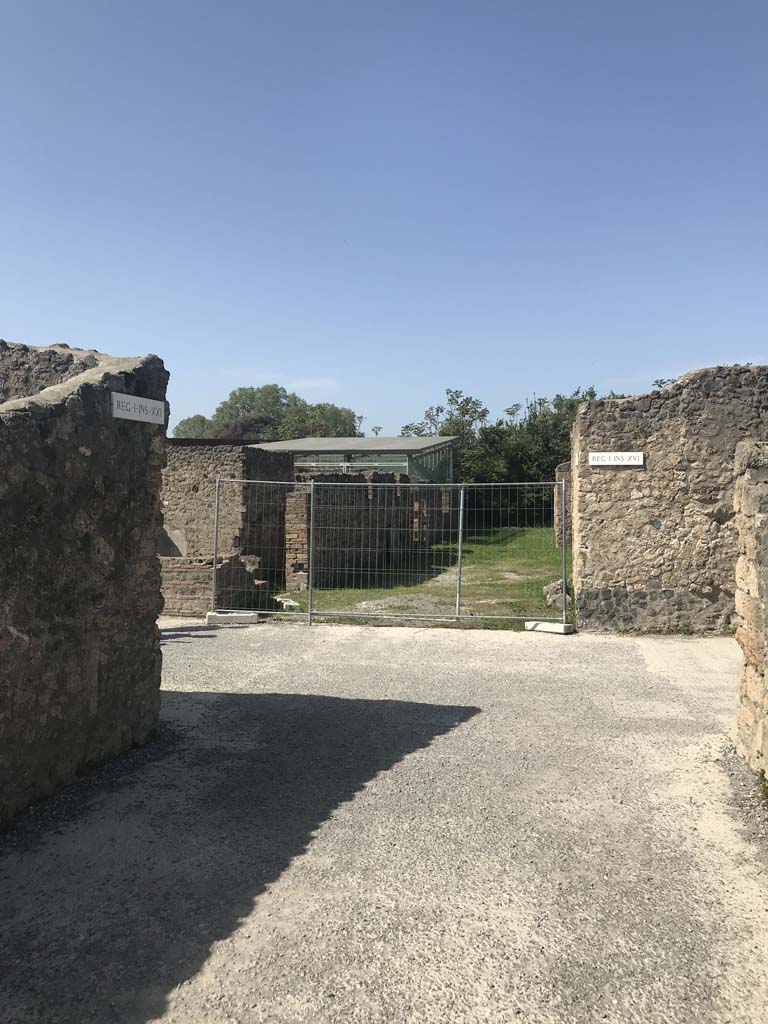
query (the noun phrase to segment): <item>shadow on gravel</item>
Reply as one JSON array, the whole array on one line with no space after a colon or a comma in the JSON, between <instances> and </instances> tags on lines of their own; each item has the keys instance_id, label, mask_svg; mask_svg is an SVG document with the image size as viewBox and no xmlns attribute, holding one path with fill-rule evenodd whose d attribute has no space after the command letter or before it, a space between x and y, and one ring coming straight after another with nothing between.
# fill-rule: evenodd
<instances>
[{"instance_id":1,"label":"shadow on gravel","mask_svg":"<svg viewBox=\"0 0 768 1024\"><path fill-rule=\"evenodd\" d=\"M208 639L217 637L217 627L213 627L207 625L196 625L172 627L167 627L160 630L161 645L176 642L191 642L198 639ZM232 624L226 626L227 630L249 628L244 625Z\"/></svg>"},{"instance_id":2,"label":"shadow on gravel","mask_svg":"<svg viewBox=\"0 0 768 1024\"><path fill-rule=\"evenodd\" d=\"M201 970L213 943L229 936L251 909L255 898L306 849L317 827L373 777L472 717L480 709L393 701L357 700L308 695L165 692L163 696L163 724L158 741L116 760L21 817L15 829L0 838L0 1020L21 1023L149 1022L163 1013L168 993Z\"/></svg>"}]
</instances>

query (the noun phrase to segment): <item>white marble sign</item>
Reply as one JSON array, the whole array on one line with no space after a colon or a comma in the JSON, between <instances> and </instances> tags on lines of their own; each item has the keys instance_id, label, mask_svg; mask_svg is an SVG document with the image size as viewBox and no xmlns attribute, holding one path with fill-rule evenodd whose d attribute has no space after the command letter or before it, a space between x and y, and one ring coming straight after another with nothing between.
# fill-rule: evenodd
<instances>
[{"instance_id":1,"label":"white marble sign","mask_svg":"<svg viewBox=\"0 0 768 1024\"><path fill-rule=\"evenodd\" d=\"M113 417L163 425L165 421L165 402L112 392L111 396Z\"/></svg>"},{"instance_id":2,"label":"white marble sign","mask_svg":"<svg viewBox=\"0 0 768 1024\"><path fill-rule=\"evenodd\" d=\"M644 463L644 452L589 452L589 466L642 466Z\"/></svg>"}]
</instances>

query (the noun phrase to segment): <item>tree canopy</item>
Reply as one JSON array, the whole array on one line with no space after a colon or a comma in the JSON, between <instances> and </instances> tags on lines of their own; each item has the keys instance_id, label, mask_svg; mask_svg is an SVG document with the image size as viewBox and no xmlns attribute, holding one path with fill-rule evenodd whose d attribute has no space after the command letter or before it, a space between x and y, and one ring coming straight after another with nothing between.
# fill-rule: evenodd
<instances>
[{"instance_id":1,"label":"tree canopy","mask_svg":"<svg viewBox=\"0 0 768 1024\"><path fill-rule=\"evenodd\" d=\"M357 436L360 419L352 409L325 402L312 404L276 383L258 387L245 387L236 389L218 406L210 419L201 415L195 415L179 421L174 430L174 437L229 438L240 440L266 441L296 438L306 436Z\"/></svg>"},{"instance_id":2,"label":"tree canopy","mask_svg":"<svg viewBox=\"0 0 768 1024\"><path fill-rule=\"evenodd\" d=\"M491 420L488 408L479 400L458 389L447 389L444 402L427 407L422 418L402 426L401 436L456 436L458 479L469 482L537 481L554 479L556 465L570 458L570 432L579 404L597 397L595 387L578 387L568 394L557 394L550 398L534 398L507 408L501 417ZM237 388L220 403L211 417L196 415L181 420L174 429L174 436L180 438L205 437L252 441L286 440L307 436L325 437L362 436L361 425L364 418L351 409L324 402L312 404L276 383L261 386ZM661 378L653 383L660 387L670 381ZM378 436L382 427L374 426L371 433ZM625 397L611 392L605 398Z\"/></svg>"},{"instance_id":3,"label":"tree canopy","mask_svg":"<svg viewBox=\"0 0 768 1024\"><path fill-rule=\"evenodd\" d=\"M575 389L570 395L556 394L553 399L535 398L522 405L517 404L506 409L503 417L489 423L489 410L478 400L458 390L447 389L445 405L430 406L425 412L422 420L407 424L401 430L402 435L426 436L432 434L457 436L459 479L470 482L534 481L554 479L555 466L570 458L570 431L579 403L597 397L594 387Z\"/></svg>"}]
</instances>

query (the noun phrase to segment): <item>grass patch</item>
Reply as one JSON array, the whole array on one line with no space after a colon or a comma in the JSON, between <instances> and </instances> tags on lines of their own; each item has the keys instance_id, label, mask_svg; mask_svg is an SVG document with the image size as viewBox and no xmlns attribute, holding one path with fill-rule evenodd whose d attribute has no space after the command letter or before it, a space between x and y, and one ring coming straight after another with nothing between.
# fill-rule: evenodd
<instances>
[{"instance_id":1,"label":"grass patch","mask_svg":"<svg viewBox=\"0 0 768 1024\"><path fill-rule=\"evenodd\" d=\"M561 550L555 545L554 532L551 528L517 528L509 527L467 536L463 543L461 609L467 619L440 624L490 628L522 628L522 623L494 617L512 615L524 618L558 618L559 608L546 605L543 588L561 577ZM430 563L412 583L394 579L392 586L353 586L330 589L314 589L314 613L321 618L324 611L338 613L348 612L393 615L404 621L417 614L453 616L455 609L458 549L456 545L434 545ZM307 609L308 593L290 595L298 600L303 610ZM360 622L358 615L347 618L334 614L334 621Z\"/></svg>"}]
</instances>

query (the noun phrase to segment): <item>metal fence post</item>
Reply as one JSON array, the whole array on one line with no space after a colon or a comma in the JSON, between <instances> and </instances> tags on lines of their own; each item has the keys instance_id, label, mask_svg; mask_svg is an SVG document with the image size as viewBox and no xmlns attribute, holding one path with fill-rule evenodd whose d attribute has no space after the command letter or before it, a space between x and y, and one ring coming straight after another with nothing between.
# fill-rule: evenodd
<instances>
[{"instance_id":1,"label":"metal fence post","mask_svg":"<svg viewBox=\"0 0 768 1024\"><path fill-rule=\"evenodd\" d=\"M215 485L214 537L213 540L213 560L212 583L211 610L215 612L217 605L217 573L218 551L219 515L221 479L217 478Z\"/></svg>"},{"instance_id":2,"label":"metal fence post","mask_svg":"<svg viewBox=\"0 0 768 1024\"><path fill-rule=\"evenodd\" d=\"M567 624L567 606L568 602L567 587L567 551L568 531L566 489L566 482L564 478L561 482L561 534L562 570L562 621L564 625Z\"/></svg>"},{"instance_id":3,"label":"metal fence post","mask_svg":"<svg viewBox=\"0 0 768 1024\"><path fill-rule=\"evenodd\" d=\"M465 487L461 484L460 492L458 531L457 575L455 617L458 621L460 617L461 601L462 565L463 533Z\"/></svg>"},{"instance_id":4,"label":"metal fence post","mask_svg":"<svg viewBox=\"0 0 768 1024\"><path fill-rule=\"evenodd\" d=\"M308 565L308 601L307 624L311 626L312 622L314 597L313 573L314 567L314 496L315 482L314 479L310 481L310 506Z\"/></svg>"}]
</instances>

